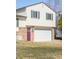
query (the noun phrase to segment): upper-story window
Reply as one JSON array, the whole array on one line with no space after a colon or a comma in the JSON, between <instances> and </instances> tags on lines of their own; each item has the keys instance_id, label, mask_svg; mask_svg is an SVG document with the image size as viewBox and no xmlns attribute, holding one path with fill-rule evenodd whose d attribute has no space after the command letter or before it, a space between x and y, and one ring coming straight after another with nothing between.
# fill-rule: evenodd
<instances>
[{"instance_id":1,"label":"upper-story window","mask_svg":"<svg viewBox=\"0 0 79 59\"><path fill-rule=\"evenodd\" d=\"M40 16L40 12L36 11L31 11L31 18L38 18L39 20Z\"/></svg>"},{"instance_id":2,"label":"upper-story window","mask_svg":"<svg viewBox=\"0 0 79 59\"><path fill-rule=\"evenodd\" d=\"M49 20L53 20L53 14L47 13L46 14L46 19Z\"/></svg>"}]
</instances>

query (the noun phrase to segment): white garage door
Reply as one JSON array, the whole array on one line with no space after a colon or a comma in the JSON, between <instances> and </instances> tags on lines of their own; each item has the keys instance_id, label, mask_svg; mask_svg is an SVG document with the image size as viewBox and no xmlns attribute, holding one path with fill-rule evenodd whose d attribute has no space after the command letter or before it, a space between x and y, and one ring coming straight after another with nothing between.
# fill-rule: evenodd
<instances>
[{"instance_id":1,"label":"white garage door","mask_svg":"<svg viewBox=\"0 0 79 59\"><path fill-rule=\"evenodd\" d=\"M51 30L34 30L34 42L46 42L51 41Z\"/></svg>"}]
</instances>

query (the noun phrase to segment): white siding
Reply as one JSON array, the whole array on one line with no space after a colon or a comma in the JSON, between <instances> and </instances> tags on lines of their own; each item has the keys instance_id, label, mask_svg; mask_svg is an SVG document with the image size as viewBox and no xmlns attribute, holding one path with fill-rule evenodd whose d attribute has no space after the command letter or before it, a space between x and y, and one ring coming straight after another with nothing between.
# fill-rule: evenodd
<instances>
[{"instance_id":1,"label":"white siding","mask_svg":"<svg viewBox=\"0 0 79 59\"><path fill-rule=\"evenodd\" d=\"M26 27L26 21L24 20L19 20L19 27Z\"/></svg>"},{"instance_id":2,"label":"white siding","mask_svg":"<svg viewBox=\"0 0 79 59\"><path fill-rule=\"evenodd\" d=\"M45 4L41 3L39 4L30 6L23 9L17 11L17 14L20 15L28 17L26 18L26 22L25 25L27 25L32 26L30 25L35 26L41 26L52 27L56 27L56 16L55 12L46 6ZM38 11L40 12L40 19L37 19L31 18L31 10ZM46 13L50 13L53 14L53 20L46 20ZM23 22L22 21L22 23L23 23ZM21 23L21 25L22 25L22 24Z\"/></svg>"},{"instance_id":3,"label":"white siding","mask_svg":"<svg viewBox=\"0 0 79 59\"><path fill-rule=\"evenodd\" d=\"M30 25L39 26L45 26L52 27L56 27L55 22L56 24L56 20L55 17L56 19L55 15L56 17L55 13L56 12L54 12L44 4L42 3L37 5L31 6L27 8L26 9L27 16L26 25ZM31 10L38 11L40 11L40 19L37 19L31 18ZM53 20L46 20L46 13L50 13L53 14Z\"/></svg>"}]
</instances>

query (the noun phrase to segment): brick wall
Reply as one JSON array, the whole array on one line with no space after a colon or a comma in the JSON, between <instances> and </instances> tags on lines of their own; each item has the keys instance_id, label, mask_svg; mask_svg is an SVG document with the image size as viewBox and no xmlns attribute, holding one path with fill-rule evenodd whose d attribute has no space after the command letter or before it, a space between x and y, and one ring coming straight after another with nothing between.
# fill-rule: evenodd
<instances>
[{"instance_id":1,"label":"brick wall","mask_svg":"<svg viewBox=\"0 0 79 59\"><path fill-rule=\"evenodd\" d=\"M19 40L27 40L27 28L23 27L19 28L19 31L16 32L16 39Z\"/></svg>"}]
</instances>

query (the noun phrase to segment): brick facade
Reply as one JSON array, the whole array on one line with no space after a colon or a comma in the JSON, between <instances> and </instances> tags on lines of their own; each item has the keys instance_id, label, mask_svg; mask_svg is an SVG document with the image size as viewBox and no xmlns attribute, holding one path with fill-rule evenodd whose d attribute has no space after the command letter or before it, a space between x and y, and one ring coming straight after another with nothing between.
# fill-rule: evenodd
<instances>
[{"instance_id":1,"label":"brick facade","mask_svg":"<svg viewBox=\"0 0 79 59\"><path fill-rule=\"evenodd\" d=\"M18 31L16 31L16 39L19 40L23 40L27 41L27 27L22 27L18 29L20 30ZM36 28L32 27L31 26L30 34L31 32L31 37L30 41L33 42L34 38L34 29ZM51 31L51 39L52 41L55 37L54 36L55 34L54 33L55 31L54 30L56 29L52 28ZM40 26L40 28L41 28L41 27Z\"/></svg>"},{"instance_id":2,"label":"brick facade","mask_svg":"<svg viewBox=\"0 0 79 59\"><path fill-rule=\"evenodd\" d=\"M20 30L16 32L16 36L17 38L15 39L22 40L27 40L27 28L23 27L18 29ZM20 37L21 37L21 38L20 39Z\"/></svg>"}]
</instances>

